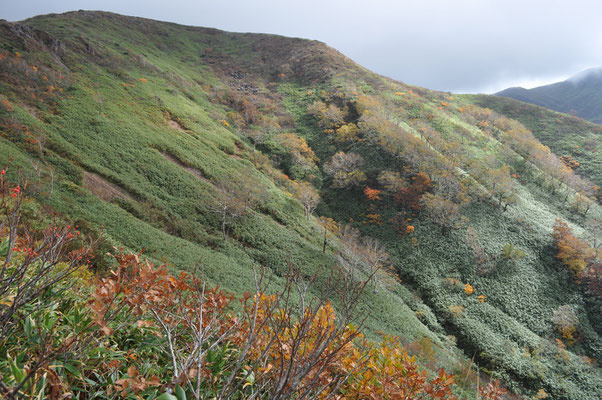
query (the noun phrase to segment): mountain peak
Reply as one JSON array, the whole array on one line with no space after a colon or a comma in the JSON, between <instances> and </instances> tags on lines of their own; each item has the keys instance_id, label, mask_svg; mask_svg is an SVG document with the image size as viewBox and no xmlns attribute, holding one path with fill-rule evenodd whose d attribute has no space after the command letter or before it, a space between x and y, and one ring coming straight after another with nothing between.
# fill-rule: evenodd
<instances>
[{"instance_id":1,"label":"mountain peak","mask_svg":"<svg viewBox=\"0 0 602 400\"><path fill-rule=\"evenodd\" d=\"M594 67L582 71L567 79L566 82L571 82L576 84L588 79L602 79L602 67Z\"/></svg>"},{"instance_id":2,"label":"mountain peak","mask_svg":"<svg viewBox=\"0 0 602 400\"><path fill-rule=\"evenodd\" d=\"M497 95L511 98L549 108L556 111L572 114L598 124L602 123L602 67L594 67L580 72L564 81L529 89L515 87L506 89L495 94Z\"/></svg>"}]
</instances>

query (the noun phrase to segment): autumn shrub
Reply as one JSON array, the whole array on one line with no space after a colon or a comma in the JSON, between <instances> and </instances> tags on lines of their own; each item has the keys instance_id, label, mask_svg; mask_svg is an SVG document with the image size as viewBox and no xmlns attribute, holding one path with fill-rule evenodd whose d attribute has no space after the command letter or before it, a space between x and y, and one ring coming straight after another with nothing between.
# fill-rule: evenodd
<instances>
[{"instance_id":1,"label":"autumn shrub","mask_svg":"<svg viewBox=\"0 0 602 400\"><path fill-rule=\"evenodd\" d=\"M61 225L55 220L53 224L35 230L33 223L25 224L22 219L28 183L22 180L16 185L6 180L4 168L0 173L0 251L2 255L0 271L0 373L2 379L0 390L4 398L13 399L43 394L47 385L54 386L54 390L60 391L61 385L53 368L68 368L63 364L84 343L91 326L85 315L85 308L82 302L75 304L67 278L71 277L75 283L85 280L87 275L85 271L75 274L78 270L87 268L92 246L82 247L80 231L70 225Z\"/></svg>"},{"instance_id":2,"label":"autumn shrub","mask_svg":"<svg viewBox=\"0 0 602 400\"><path fill-rule=\"evenodd\" d=\"M575 342L576 327L578 324L578 318L572 308L568 305L564 305L557 308L553 313L552 320L561 336L568 346L572 346Z\"/></svg>"},{"instance_id":3,"label":"autumn shrub","mask_svg":"<svg viewBox=\"0 0 602 400\"><path fill-rule=\"evenodd\" d=\"M413 176L410 185L400 188L394 195L395 202L404 208L416 211L422 209L422 197L432 186L432 182L428 175L422 172L420 172ZM387 176L387 182L393 180Z\"/></svg>"},{"instance_id":4,"label":"autumn shrub","mask_svg":"<svg viewBox=\"0 0 602 400\"><path fill-rule=\"evenodd\" d=\"M61 359L53 360L53 366L26 378L27 362L21 357L11 360L12 379L4 382L10 384L27 378L31 383L24 387L32 393L63 394L94 390L108 395L156 397L165 390L181 391L199 399L213 394L220 398L290 398L295 395L322 398L364 398L369 392L374 399L404 398L453 399L454 379L442 370L434 378L419 369L415 357L410 357L397 338L385 337L379 345L363 340L358 330L347 323L353 319L354 304L350 304L337 316L327 299L308 300L308 308L296 310L285 296L246 293L241 299L242 314L236 314L231 307L235 297L217 288L209 288L197 279L185 274L171 275L164 266L157 267L134 254L117 254L117 268L108 276L97 281L87 306L83 297L71 296L42 320L52 331L34 330L36 315L26 320L23 329L25 339L42 334L41 348L51 347L50 338L66 349ZM357 294L362 287L343 285L338 280L336 285ZM158 366L150 369L145 363L149 357ZM110 348L99 352L106 341L114 344ZM34 346L21 338L23 346ZM101 346L90 352L90 345Z\"/></svg>"},{"instance_id":5,"label":"autumn shrub","mask_svg":"<svg viewBox=\"0 0 602 400\"><path fill-rule=\"evenodd\" d=\"M560 260L568 269L577 281L579 281L590 264L594 263L595 254L587 243L574 236L571 230L566 223L561 220L557 219L554 225L553 236L557 249L556 258Z\"/></svg>"},{"instance_id":6,"label":"autumn shrub","mask_svg":"<svg viewBox=\"0 0 602 400\"><path fill-rule=\"evenodd\" d=\"M520 259L525 256L525 253L520 249L509 243L505 244L500 253L500 255L501 259L505 260L516 261Z\"/></svg>"},{"instance_id":7,"label":"autumn shrub","mask_svg":"<svg viewBox=\"0 0 602 400\"><path fill-rule=\"evenodd\" d=\"M507 391L499 385L499 381L489 382L485 387L479 387L479 394L482 398L486 399L495 400L499 400L503 399L504 395Z\"/></svg>"},{"instance_id":8,"label":"autumn shrub","mask_svg":"<svg viewBox=\"0 0 602 400\"><path fill-rule=\"evenodd\" d=\"M379 345L372 345L368 347L368 357L364 368L359 368L351 374L346 384L342 388L343 398L350 399L360 398L381 399L457 399L452 393L452 389L455 383L454 378L441 369L436 377L429 378L426 371L420 371L416 364L416 358L408 353L400 344L398 338L385 337Z\"/></svg>"}]
</instances>

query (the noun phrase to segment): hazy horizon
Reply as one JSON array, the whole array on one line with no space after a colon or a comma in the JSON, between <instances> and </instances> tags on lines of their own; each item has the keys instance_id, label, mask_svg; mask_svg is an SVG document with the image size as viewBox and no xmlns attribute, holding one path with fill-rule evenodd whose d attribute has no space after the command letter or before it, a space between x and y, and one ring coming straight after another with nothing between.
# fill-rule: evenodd
<instances>
[{"instance_id":1,"label":"hazy horizon","mask_svg":"<svg viewBox=\"0 0 602 400\"><path fill-rule=\"evenodd\" d=\"M50 3L39 0L28 0L17 3L0 4L0 18L17 21L42 14L59 13L81 9L100 10L188 25L211 27L234 32L268 33L319 40L335 48L363 66L375 72L407 83L432 89L460 93L494 93L509 87L531 88L561 81L592 67L602 66L602 24L598 24L598 16L602 14L602 4L591 1L573 1L570 6L560 1L494 1L458 0L452 4L443 0L432 0L416 3L409 1L375 1L370 6L358 1L344 1L319 2L314 0L285 4L272 0L263 0L252 3L236 0L225 0L218 3L191 2L174 0L169 3L137 0L128 2L88 0L84 1L64 0Z\"/></svg>"}]
</instances>

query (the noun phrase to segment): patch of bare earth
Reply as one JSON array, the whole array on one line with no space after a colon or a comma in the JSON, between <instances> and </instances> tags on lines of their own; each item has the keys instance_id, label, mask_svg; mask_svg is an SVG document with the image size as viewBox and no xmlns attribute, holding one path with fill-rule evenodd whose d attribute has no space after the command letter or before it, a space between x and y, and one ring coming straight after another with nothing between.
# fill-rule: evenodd
<instances>
[{"instance_id":1,"label":"patch of bare earth","mask_svg":"<svg viewBox=\"0 0 602 400\"><path fill-rule=\"evenodd\" d=\"M235 150L233 154L230 154L230 157L235 159L240 160L242 159L241 154L244 155L244 149L239 142L235 141L233 142Z\"/></svg>"},{"instance_id":2,"label":"patch of bare earth","mask_svg":"<svg viewBox=\"0 0 602 400\"><path fill-rule=\"evenodd\" d=\"M86 171L84 173L84 186L99 198L105 201L111 201L117 198L122 199L131 199L131 196L116 185L110 182L96 174Z\"/></svg>"},{"instance_id":3,"label":"patch of bare earth","mask_svg":"<svg viewBox=\"0 0 602 400\"><path fill-rule=\"evenodd\" d=\"M201 171L195 168L189 166L174 156L166 152L160 152L161 156L162 155L167 159L190 173L194 175L205 182L210 183L211 183L210 180L205 177Z\"/></svg>"},{"instance_id":4,"label":"patch of bare earth","mask_svg":"<svg viewBox=\"0 0 602 400\"><path fill-rule=\"evenodd\" d=\"M172 120L168 120L168 126L173 129L177 130L181 132L186 132L186 131L181 124L180 124L176 121Z\"/></svg>"},{"instance_id":5,"label":"patch of bare earth","mask_svg":"<svg viewBox=\"0 0 602 400\"><path fill-rule=\"evenodd\" d=\"M37 119L40 119L39 113L37 109L27 104L23 104L22 107L26 110L34 117Z\"/></svg>"}]
</instances>

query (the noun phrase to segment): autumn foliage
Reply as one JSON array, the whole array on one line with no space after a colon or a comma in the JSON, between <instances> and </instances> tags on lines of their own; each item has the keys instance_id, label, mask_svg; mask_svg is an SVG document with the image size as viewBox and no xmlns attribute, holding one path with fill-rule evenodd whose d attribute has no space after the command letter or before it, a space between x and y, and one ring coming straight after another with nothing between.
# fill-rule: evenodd
<instances>
[{"instance_id":1,"label":"autumn foliage","mask_svg":"<svg viewBox=\"0 0 602 400\"><path fill-rule=\"evenodd\" d=\"M584 273L589 266L594 263L595 253L586 242L579 239L573 235L572 231L564 221L557 219L554 225L553 236L557 249L556 257L567 267L577 281L580 281Z\"/></svg>"},{"instance_id":2,"label":"autumn foliage","mask_svg":"<svg viewBox=\"0 0 602 400\"><path fill-rule=\"evenodd\" d=\"M380 196L381 190L374 189L367 186L366 186L364 190L365 195L368 200L373 201L380 200L381 198Z\"/></svg>"},{"instance_id":3,"label":"autumn foliage","mask_svg":"<svg viewBox=\"0 0 602 400\"><path fill-rule=\"evenodd\" d=\"M164 264L158 267L134 254L117 254L117 267L108 277L98 280L90 304L96 322L107 337L118 333L108 327L112 314L124 308L134 324L162 338L163 349L172 359L172 379L160 383L157 377L141 377L133 365L128 368L129 378L120 381L119 391L137 393L149 387L178 385L184 387L205 389L195 393L195 399L208 392L219 393L218 398L260 395L267 398L290 398L294 396L320 398L355 399L457 399L452 393L455 383L453 376L442 370L431 378L425 370L420 369L414 356L410 356L397 337L385 336L379 345L365 340L357 328L350 323L357 298L363 287L339 277L336 285L350 291L353 299L338 315L330 302L324 298L312 301L304 308L298 309L290 303L287 292L271 295L258 291L238 298L217 288L207 289L201 280L185 273L171 275ZM231 351L220 360L221 371L215 372L215 359L210 355L227 347ZM240 302L243 312L238 315L232 311L232 302ZM291 269L290 282L296 282L298 277Z\"/></svg>"},{"instance_id":4,"label":"autumn foliage","mask_svg":"<svg viewBox=\"0 0 602 400\"><path fill-rule=\"evenodd\" d=\"M365 367L352 373L344 390L344 396L338 398L354 399L458 399L452 393L452 389L455 383L454 378L441 369L436 377L429 378L426 371L421 371L417 368L415 356L410 356L405 348L401 346L398 338L385 336L380 344L368 347Z\"/></svg>"},{"instance_id":5,"label":"autumn foliage","mask_svg":"<svg viewBox=\"0 0 602 400\"><path fill-rule=\"evenodd\" d=\"M412 179L412 183L409 185L401 188L398 192L394 194L394 199L396 203L406 208L419 211L422 206L421 199L422 201L422 195L432 187L432 182L426 173L418 172Z\"/></svg>"}]
</instances>

